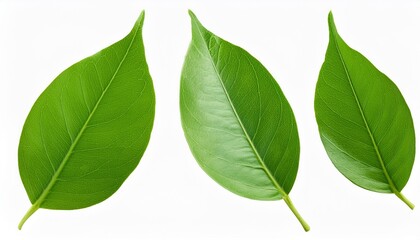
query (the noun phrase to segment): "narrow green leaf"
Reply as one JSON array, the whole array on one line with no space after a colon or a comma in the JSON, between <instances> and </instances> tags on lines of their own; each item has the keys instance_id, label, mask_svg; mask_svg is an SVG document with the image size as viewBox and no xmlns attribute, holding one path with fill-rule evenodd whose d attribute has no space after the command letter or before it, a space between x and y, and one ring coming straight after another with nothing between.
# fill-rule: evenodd
<instances>
[{"instance_id":1,"label":"narrow green leaf","mask_svg":"<svg viewBox=\"0 0 420 240\"><path fill-rule=\"evenodd\" d=\"M402 95L396 85L385 75L377 69L362 55L348 46L339 35L335 26L332 13L328 17L329 25L330 39L324 63L321 69L316 88L315 101L315 112L321 138L329 157L338 170L347 178L355 184L368 190L384 193L394 193L410 207L415 208L401 193L409 178L414 161L415 151L415 136L413 122L410 111Z\"/></svg>"},{"instance_id":2,"label":"narrow green leaf","mask_svg":"<svg viewBox=\"0 0 420 240\"><path fill-rule=\"evenodd\" d=\"M122 184L138 164L147 146L153 125L155 101L153 85L147 66L142 39L142 29L144 18L143 11L130 33L120 41L73 65L60 74L39 97L33 106L24 125L19 146L19 167L21 178L30 200L33 205L19 224L19 230L28 218L39 208L64 210L85 208L98 203L110 197Z\"/></svg>"},{"instance_id":3,"label":"narrow green leaf","mask_svg":"<svg viewBox=\"0 0 420 240\"><path fill-rule=\"evenodd\" d=\"M288 195L291 190L297 174L299 159L299 140L295 119L291 108L277 83L263 65L246 51L220 38L204 28L192 12L190 12L192 24L192 40L185 61L181 78L180 99L180 106L183 129L190 148L197 161L204 171L218 183L232 192L244 197L260 200L278 200L283 199L299 220L306 231L310 229L294 207Z\"/></svg>"}]
</instances>

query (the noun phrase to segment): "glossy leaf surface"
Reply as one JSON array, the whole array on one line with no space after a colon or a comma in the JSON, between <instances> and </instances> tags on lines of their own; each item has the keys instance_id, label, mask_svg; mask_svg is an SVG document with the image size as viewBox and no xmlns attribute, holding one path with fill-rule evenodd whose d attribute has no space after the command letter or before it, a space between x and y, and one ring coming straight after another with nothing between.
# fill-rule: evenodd
<instances>
[{"instance_id":1,"label":"glossy leaf surface","mask_svg":"<svg viewBox=\"0 0 420 240\"><path fill-rule=\"evenodd\" d=\"M412 208L415 207L400 193L409 179L413 164L415 153L415 137L412 117L409 109L397 86L362 55L348 46L339 35L335 26L332 14L330 12L329 21L330 40L324 63L321 70L316 88L315 103L315 112L321 138L329 157L338 170L353 183L361 187L372 191L386 193L394 193Z\"/></svg>"},{"instance_id":2,"label":"glossy leaf surface","mask_svg":"<svg viewBox=\"0 0 420 240\"><path fill-rule=\"evenodd\" d=\"M192 24L192 40L185 61L181 78L180 105L183 129L190 148L197 161L204 171L217 182L227 189L237 194L248 198L260 200L277 200L284 199L294 212L302 223L305 229L309 231L309 226L303 221L294 208L288 195L291 190L297 174L299 159L299 139L295 119L291 108L277 83L263 65L246 51L218 37L203 27L192 12L190 12Z\"/></svg>"},{"instance_id":3,"label":"glossy leaf surface","mask_svg":"<svg viewBox=\"0 0 420 240\"><path fill-rule=\"evenodd\" d=\"M19 229L29 216L39 208L66 210L84 208L98 203L113 195L138 164L147 146L153 125L155 101L154 90L145 57L142 36L142 28L144 17L142 13L131 32L124 39L73 65L60 74L39 97L33 106L24 124L19 147L19 167L21 178L30 200L33 205L20 224Z\"/></svg>"}]
</instances>

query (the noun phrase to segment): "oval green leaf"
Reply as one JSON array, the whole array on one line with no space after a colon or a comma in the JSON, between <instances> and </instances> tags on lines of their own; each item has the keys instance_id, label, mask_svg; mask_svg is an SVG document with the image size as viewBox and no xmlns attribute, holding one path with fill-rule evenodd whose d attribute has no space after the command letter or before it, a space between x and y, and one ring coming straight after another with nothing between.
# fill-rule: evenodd
<instances>
[{"instance_id":1,"label":"oval green leaf","mask_svg":"<svg viewBox=\"0 0 420 240\"><path fill-rule=\"evenodd\" d=\"M93 55L73 65L60 74L46 89L35 102L24 124L19 146L19 168L22 181L31 202L32 206L19 224L19 230L26 220L39 208L68 210L84 208L98 203L110 197L122 184L138 164L148 144L153 124L154 116L155 98L152 80L147 66L142 38L142 29L144 18L143 11L132 30L125 38Z\"/></svg>"},{"instance_id":2,"label":"oval green leaf","mask_svg":"<svg viewBox=\"0 0 420 240\"><path fill-rule=\"evenodd\" d=\"M295 118L291 108L277 83L263 65L246 51L220 38L204 28L192 12L190 12L192 24L192 40L184 63L181 80L180 95L180 106L183 129L190 148L198 163L204 171L218 183L232 192L244 197L260 200L278 200L283 199L297 217L306 231L310 228L301 217L294 207L288 195L294 183L297 174L299 159L299 141Z\"/></svg>"},{"instance_id":3,"label":"oval green leaf","mask_svg":"<svg viewBox=\"0 0 420 240\"><path fill-rule=\"evenodd\" d=\"M415 207L401 193L409 178L414 161L415 151L415 136L413 122L410 111L402 95L396 85L362 55L348 46L339 35L335 26L332 13L328 17L330 38L325 60L322 66L316 88L315 101L315 111L321 139L329 157L338 170L353 183L367 190L384 193L394 193L411 208Z\"/></svg>"}]
</instances>

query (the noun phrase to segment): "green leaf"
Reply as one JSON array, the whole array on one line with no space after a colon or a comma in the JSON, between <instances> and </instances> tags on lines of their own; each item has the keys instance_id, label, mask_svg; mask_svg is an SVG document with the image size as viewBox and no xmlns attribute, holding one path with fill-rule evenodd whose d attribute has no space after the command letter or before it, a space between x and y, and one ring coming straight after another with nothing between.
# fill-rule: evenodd
<instances>
[{"instance_id":1,"label":"green leaf","mask_svg":"<svg viewBox=\"0 0 420 240\"><path fill-rule=\"evenodd\" d=\"M307 232L309 227L295 209L288 195L291 190L297 174L299 159L299 139L295 120L291 107L274 79L261 63L244 50L218 37L203 27L194 14L190 11L192 23L192 40L187 54L182 72L180 94L180 106L183 129L190 148L197 161L204 171L218 183L232 192L244 197L260 200L278 200L283 199L297 217Z\"/></svg>"},{"instance_id":2,"label":"green leaf","mask_svg":"<svg viewBox=\"0 0 420 240\"><path fill-rule=\"evenodd\" d=\"M144 19L143 11L130 33L120 41L73 65L60 74L39 97L33 106L24 125L19 146L19 167L21 178L30 200L33 205L19 224L19 230L26 220L39 208L68 210L84 208L98 203L110 197L122 184L138 164L147 146L153 125L155 101L153 85L146 62L141 33Z\"/></svg>"},{"instance_id":3,"label":"green leaf","mask_svg":"<svg viewBox=\"0 0 420 240\"><path fill-rule=\"evenodd\" d=\"M415 151L415 136L412 117L409 109L402 95L396 85L385 75L377 69L362 55L348 46L339 35L335 26L332 13L329 14L329 23L330 39L324 63L321 69L316 88L315 101L315 112L321 138L329 157L338 170L347 178L355 184L368 190L384 193L394 193L410 207L415 208L401 193L409 178L414 161Z\"/></svg>"}]
</instances>

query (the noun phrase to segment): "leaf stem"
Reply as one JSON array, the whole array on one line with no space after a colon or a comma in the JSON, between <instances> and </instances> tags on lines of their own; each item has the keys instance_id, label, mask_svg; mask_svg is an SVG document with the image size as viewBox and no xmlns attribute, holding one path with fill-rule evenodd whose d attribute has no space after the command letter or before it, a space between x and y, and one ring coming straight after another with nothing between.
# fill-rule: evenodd
<instances>
[{"instance_id":1,"label":"leaf stem","mask_svg":"<svg viewBox=\"0 0 420 240\"><path fill-rule=\"evenodd\" d=\"M412 202L410 202L401 192L395 191L397 192L394 192L396 196L404 202L409 208L413 210L415 206Z\"/></svg>"},{"instance_id":2,"label":"leaf stem","mask_svg":"<svg viewBox=\"0 0 420 240\"><path fill-rule=\"evenodd\" d=\"M36 212L39 208L39 204L36 203L31 206L31 207L26 213L20 222L18 226L18 229L21 230L24 224L30 216Z\"/></svg>"},{"instance_id":3,"label":"leaf stem","mask_svg":"<svg viewBox=\"0 0 420 240\"><path fill-rule=\"evenodd\" d=\"M305 220L304 220L295 207L293 203L288 195L287 195L283 197L283 199L287 205L296 217L301 224L305 231L308 232L310 229L310 227Z\"/></svg>"}]
</instances>

